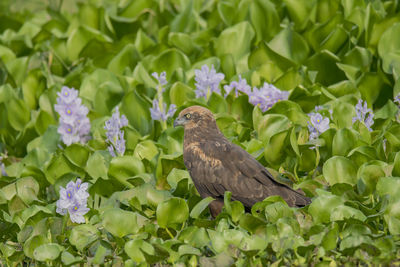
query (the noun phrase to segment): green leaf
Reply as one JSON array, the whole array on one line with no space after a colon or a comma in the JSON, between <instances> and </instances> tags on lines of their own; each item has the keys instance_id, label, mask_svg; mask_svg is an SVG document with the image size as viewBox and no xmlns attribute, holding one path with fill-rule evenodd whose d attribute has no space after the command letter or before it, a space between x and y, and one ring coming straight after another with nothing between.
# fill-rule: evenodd
<instances>
[{"instance_id":1,"label":"green leaf","mask_svg":"<svg viewBox=\"0 0 400 267\"><path fill-rule=\"evenodd\" d=\"M149 110L151 106L146 102L145 102L143 98L138 95L136 91L132 91L126 94L122 100L121 112L126 115L130 125L131 125L143 135L149 134L152 128L151 118Z\"/></svg>"},{"instance_id":2,"label":"green leaf","mask_svg":"<svg viewBox=\"0 0 400 267\"><path fill-rule=\"evenodd\" d=\"M18 87L21 87L24 80L26 76L28 67L29 59L28 57L20 57L8 61L6 65L7 70L15 82Z\"/></svg>"},{"instance_id":3,"label":"green leaf","mask_svg":"<svg viewBox=\"0 0 400 267\"><path fill-rule=\"evenodd\" d=\"M315 2L311 1L303 0L300 1L296 0L285 0L284 3L286 4L291 20L295 23L298 28L302 29L310 18L310 14Z\"/></svg>"},{"instance_id":4,"label":"green leaf","mask_svg":"<svg viewBox=\"0 0 400 267\"><path fill-rule=\"evenodd\" d=\"M392 175L395 176L400 177L400 152L397 152L395 156L394 161L392 172Z\"/></svg>"},{"instance_id":5,"label":"green leaf","mask_svg":"<svg viewBox=\"0 0 400 267\"><path fill-rule=\"evenodd\" d=\"M296 134L295 127L293 127L290 134L290 143L292 147L292 148L296 154L296 155L300 157L300 153L298 144Z\"/></svg>"},{"instance_id":6,"label":"green leaf","mask_svg":"<svg viewBox=\"0 0 400 267\"><path fill-rule=\"evenodd\" d=\"M233 26L225 29L221 33L214 43L215 52L218 57L220 57L226 54L232 54L235 61L236 62L240 61L241 58L250 52L250 46L251 42L255 35L254 31L250 24L246 20Z\"/></svg>"},{"instance_id":7,"label":"green leaf","mask_svg":"<svg viewBox=\"0 0 400 267\"><path fill-rule=\"evenodd\" d=\"M65 154L64 154L68 160L77 166L82 168L86 165L89 155L89 150L84 146L80 144L72 144L65 149Z\"/></svg>"},{"instance_id":8,"label":"green leaf","mask_svg":"<svg viewBox=\"0 0 400 267\"><path fill-rule=\"evenodd\" d=\"M52 261L57 259L64 248L58 244L56 243L47 243L49 244L45 244L41 245L35 249L33 254L34 258L35 259L39 261Z\"/></svg>"},{"instance_id":9,"label":"green leaf","mask_svg":"<svg viewBox=\"0 0 400 267\"><path fill-rule=\"evenodd\" d=\"M252 233L254 233L260 230L265 227L266 224L265 221L261 220L261 219L247 213L245 213L240 219L239 224L241 227Z\"/></svg>"},{"instance_id":10,"label":"green leaf","mask_svg":"<svg viewBox=\"0 0 400 267\"><path fill-rule=\"evenodd\" d=\"M391 202L387 207L385 211L384 218L386 223L387 223L390 233L396 235L400 234L400 213L398 208L400 203L400 201L398 197L396 199L391 201Z\"/></svg>"},{"instance_id":11,"label":"green leaf","mask_svg":"<svg viewBox=\"0 0 400 267\"><path fill-rule=\"evenodd\" d=\"M82 257L78 256L74 257L72 254L65 250L64 250L61 255L61 260L63 264L67 265L71 265L75 263L80 262L82 259Z\"/></svg>"},{"instance_id":12,"label":"green leaf","mask_svg":"<svg viewBox=\"0 0 400 267\"><path fill-rule=\"evenodd\" d=\"M113 177L123 184L128 186L132 186L126 181L130 178L137 175L145 172L145 169L143 164L141 160L134 156L122 156L118 157L115 157L111 160L110 165L108 172L109 177Z\"/></svg>"},{"instance_id":13,"label":"green leaf","mask_svg":"<svg viewBox=\"0 0 400 267\"><path fill-rule=\"evenodd\" d=\"M278 165L282 161L285 156L285 147L289 145L288 134L289 136L289 131L285 131L276 134L271 137L265 147L264 152L264 158L272 165Z\"/></svg>"},{"instance_id":14,"label":"green leaf","mask_svg":"<svg viewBox=\"0 0 400 267\"><path fill-rule=\"evenodd\" d=\"M72 30L69 36L66 44L67 54L70 61L74 61L78 59L79 55L82 50L88 43L92 38L95 38L103 42L111 42L111 39L107 36L101 33L96 30L83 26L80 26Z\"/></svg>"},{"instance_id":15,"label":"green leaf","mask_svg":"<svg viewBox=\"0 0 400 267\"><path fill-rule=\"evenodd\" d=\"M340 250L344 251L343 250L351 248L355 248L363 244L371 244L372 242L371 238L369 236L363 235L351 235L345 238L344 238L340 244Z\"/></svg>"},{"instance_id":16,"label":"green leaf","mask_svg":"<svg viewBox=\"0 0 400 267\"><path fill-rule=\"evenodd\" d=\"M122 75L127 68L129 69L127 70L133 70L135 65L136 65L137 61L139 61L139 56L134 45L132 44L128 44L110 61L108 65L108 69L113 73Z\"/></svg>"},{"instance_id":17,"label":"green leaf","mask_svg":"<svg viewBox=\"0 0 400 267\"><path fill-rule=\"evenodd\" d=\"M178 50L174 48L171 48L166 50L160 54L156 57L154 59L151 64L151 69L156 72L160 73L164 71L171 75L173 74L175 70L181 68L184 70L190 69L191 63L189 59L185 54Z\"/></svg>"},{"instance_id":18,"label":"green leaf","mask_svg":"<svg viewBox=\"0 0 400 267\"><path fill-rule=\"evenodd\" d=\"M73 227L72 229L69 236L69 242L74 246L80 251L82 251L96 240L98 239L98 235L99 235L97 228L92 225L88 224L84 224Z\"/></svg>"},{"instance_id":19,"label":"green leaf","mask_svg":"<svg viewBox=\"0 0 400 267\"><path fill-rule=\"evenodd\" d=\"M185 102L190 100L194 98L195 96L194 91L188 86L183 83L178 81L179 82L174 83L171 88L169 92L171 103L177 105L178 107L183 105Z\"/></svg>"},{"instance_id":20,"label":"green leaf","mask_svg":"<svg viewBox=\"0 0 400 267\"><path fill-rule=\"evenodd\" d=\"M158 205L156 212L157 220L159 226L165 228L170 227L175 228L177 224L180 224L186 221L189 216L189 209L184 199L178 198L171 198Z\"/></svg>"},{"instance_id":21,"label":"green leaf","mask_svg":"<svg viewBox=\"0 0 400 267\"><path fill-rule=\"evenodd\" d=\"M176 15L174 19L171 23L171 31L178 32L186 32L190 30L194 25L192 11L193 13L193 0L186 1L186 5L182 12L181 11L177 17Z\"/></svg>"},{"instance_id":22,"label":"green leaf","mask_svg":"<svg viewBox=\"0 0 400 267\"><path fill-rule=\"evenodd\" d=\"M330 221L332 211L337 207L344 204L344 203L343 199L339 197L328 192L324 192L320 189L315 190L320 194L318 197L314 198L308 209L309 213L312 215L314 223L329 223Z\"/></svg>"},{"instance_id":23,"label":"green leaf","mask_svg":"<svg viewBox=\"0 0 400 267\"><path fill-rule=\"evenodd\" d=\"M375 190L376 185L380 178L385 176L385 173L383 167L378 165L365 163L358 170L357 174L358 180L359 178L362 182L363 186L359 188L360 193L364 194L365 195L373 193Z\"/></svg>"},{"instance_id":24,"label":"green leaf","mask_svg":"<svg viewBox=\"0 0 400 267\"><path fill-rule=\"evenodd\" d=\"M171 197L171 193L168 191L164 191L158 190L153 187L149 187L146 192L146 199L148 204L153 206L156 207L161 203L170 198Z\"/></svg>"},{"instance_id":25,"label":"green leaf","mask_svg":"<svg viewBox=\"0 0 400 267\"><path fill-rule=\"evenodd\" d=\"M352 122L352 118L355 117L355 107L352 105L348 103L340 101L335 101L333 105L333 112L332 114L333 120L338 127L339 128L344 128L346 127L351 128L353 124Z\"/></svg>"},{"instance_id":26,"label":"green leaf","mask_svg":"<svg viewBox=\"0 0 400 267\"><path fill-rule=\"evenodd\" d=\"M302 63L308 56L309 52L309 48L306 42L303 37L294 31L289 28L284 28L279 34L275 35L273 39L269 42L269 46L273 51L282 56L298 64Z\"/></svg>"},{"instance_id":27,"label":"green leaf","mask_svg":"<svg viewBox=\"0 0 400 267\"><path fill-rule=\"evenodd\" d=\"M138 215L136 213L116 208L112 208L105 211L102 216L103 220L102 223L105 229L112 234L117 237L123 237L129 234L133 234L137 233L143 224L143 219L141 218L139 223L138 219Z\"/></svg>"},{"instance_id":28,"label":"green leaf","mask_svg":"<svg viewBox=\"0 0 400 267\"><path fill-rule=\"evenodd\" d=\"M195 247L199 248L205 246L210 242L210 238L209 238L205 228L201 228L194 226L188 226L180 232L178 239Z\"/></svg>"},{"instance_id":29,"label":"green leaf","mask_svg":"<svg viewBox=\"0 0 400 267\"><path fill-rule=\"evenodd\" d=\"M346 128L337 131L334 137L332 145L332 154L335 156L347 156L347 155L351 149L352 150L356 144L357 138L354 132Z\"/></svg>"},{"instance_id":30,"label":"green leaf","mask_svg":"<svg viewBox=\"0 0 400 267\"><path fill-rule=\"evenodd\" d=\"M151 161L153 160L155 156L159 154L159 151L157 147L153 141L149 140L145 140L137 144L135 149L134 152L134 156L139 159L143 160L144 159L148 159L146 160Z\"/></svg>"},{"instance_id":31,"label":"green leaf","mask_svg":"<svg viewBox=\"0 0 400 267\"><path fill-rule=\"evenodd\" d=\"M238 201L235 201L231 202L231 197L232 193L228 191L227 190L224 194L224 206L228 214L231 216L232 220L232 221L236 222L239 221L239 220L244 213L244 207L242 203Z\"/></svg>"},{"instance_id":32,"label":"green leaf","mask_svg":"<svg viewBox=\"0 0 400 267\"><path fill-rule=\"evenodd\" d=\"M105 257L111 255L110 250L106 248L102 245L99 245L97 248L96 253L93 259L93 264L104 264L104 261Z\"/></svg>"},{"instance_id":33,"label":"green leaf","mask_svg":"<svg viewBox=\"0 0 400 267\"><path fill-rule=\"evenodd\" d=\"M355 219L362 221L365 221L367 217L359 210L348 206L342 205L340 205L336 207L331 211L330 221L338 221L352 218Z\"/></svg>"},{"instance_id":34,"label":"green leaf","mask_svg":"<svg viewBox=\"0 0 400 267\"><path fill-rule=\"evenodd\" d=\"M70 173L74 171L73 167L71 165L67 159L61 154L60 154L53 156L53 157L47 165L47 166L44 172L45 172L46 178L51 184L54 184L58 178L68 173Z\"/></svg>"},{"instance_id":35,"label":"green leaf","mask_svg":"<svg viewBox=\"0 0 400 267\"><path fill-rule=\"evenodd\" d=\"M374 119L383 119L394 118L396 115L398 111L398 109L397 105L393 103L394 102L389 100L384 106L374 113Z\"/></svg>"},{"instance_id":36,"label":"green leaf","mask_svg":"<svg viewBox=\"0 0 400 267\"><path fill-rule=\"evenodd\" d=\"M251 2L250 9L250 14L251 22L255 30L257 38L256 42L263 40L269 40L273 37L279 32L280 28L280 19L277 11L274 4L269 1L256 0Z\"/></svg>"},{"instance_id":37,"label":"green leaf","mask_svg":"<svg viewBox=\"0 0 400 267\"><path fill-rule=\"evenodd\" d=\"M188 179L190 179L190 176L188 171L174 168L174 170L173 168L169 174L168 173L167 180L168 184L172 187L170 188L176 188L178 184L181 180Z\"/></svg>"},{"instance_id":38,"label":"green leaf","mask_svg":"<svg viewBox=\"0 0 400 267\"><path fill-rule=\"evenodd\" d=\"M46 131L48 128L50 124L55 124L55 121L52 115L47 112L43 110L40 110L38 115L36 119L35 128L38 133L38 134L43 135Z\"/></svg>"},{"instance_id":39,"label":"green leaf","mask_svg":"<svg viewBox=\"0 0 400 267\"><path fill-rule=\"evenodd\" d=\"M145 262L146 262L146 258L144 253L151 255L155 255L155 251L153 246L147 242L141 239L134 239L136 240L131 240L125 243L124 250L133 261L138 263Z\"/></svg>"},{"instance_id":40,"label":"green leaf","mask_svg":"<svg viewBox=\"0 0 400 267\"><path fill-rule=\"evenodd\" d=\"M93 178L95 179L102 178L107 179L108 177L107 173L108 169L108 165L106 161L106 157L103 153L99 151L95 151L94 153L90 155L87 161L85 169L88 174Z\"/></svg>"},{"instance_id":41,"label":"green leaf","mask_svg":"<svg viewBox=\"0 0 400 267\"><path fill-rule=\"evenodd\" d=\"M153 47L156 44L154 40L149 37L142 29L139 29L136 35L135 43L134 44L137 50L137 51L142 52L149 48Z\"/></svg>"},{"instance_id":42,"label":"green leaf","mask_svg":"<svg viewBox=\"0 0 400 267\"><path fill-rule=\"evenodd\" d=\"M365 99L370 107L371 107L373 103L378 99L379 93L383 90L384 86L384 81L381 76L377 73L370 73L368 72L363 75L360 79L358 86L360 92L363 99Z\"/></svg>"},{"instance_id":43,"label":"green leaf","mask_svg":"<svg viewBox=\"0 0 400 267\"><path fill-rule=\"evenodd\" d=\"M124 92L120 82L114 73L110 71L103 69L97 69L89 75L88 75L83 79L82 84L80 90L80 97L89 100L93 110L98 113L102 115L109 115L110 111L118 104L122 97Z\"/></svg>"},{"instance_id":44,"label":"green leaf","mask_svg":"<svg viewBox=\"0 0 400 267\"><path fill-rule=\"evenodd\" d=\"M381 196L388 195L392 197L397 197L400 189L400 177L383 177L382 179L381 177L377 183L376 188L377 193Z\"/></svg>"},{"instance_id":45,"label":"green leaf","mask_svg":"<svg viewBox=\"0 0 400 267\"><path fill-rule=\"evenodd\" d=\"M323 174L327 182L331 185L338 183L347 183L352 185L356 184L357 180L356 170L352 161L344 157L340 156L334 156L326 161L323 167Z\"/></svg>"},{"instance_id":46,"label":"green leaf","mask_svg":"<svg viewBox=\"0 0 400 267\"><path fill-rule=\"evenodd\" d=\"M290 209L286 203L279 202L275 202L270 204L265 207L265 215L268 221L275 223L281 218L286 217L290 217L293 215L293 211Z\"/></svg>"},{"instance_id":47,"label":"green leaf","mask_svg":"<svg viewBox=\"0 0 400 267\"><path fill-rule=\"evenodd\" d=\"M32 177L23 177L25 178L18 179L15 184L16 186L16 192L19 197L25 202L23 203L29 204L35 200L37 200L37 196L39 192L39 183Z\"/></svg>"},{"instance_id":48,"label":"green leaf","mask_svg":"<svg viewBox=\"0 0 400 267\"><path fill-rule=\"evenodd\" d=\"M228 108L227 102L226 101L223 96L220 95L214 92L213 92L208 102L209 107L212 112L217 113L223 113L227 112Z\"/></svg>"},{"instance_id":49,"label":"green leaf","mask_svg":"<svg viewBox=\"0 0 400 267\"><path fill-rule=\"evenodd\" d=\"M195 45L191 37L187 34L182 33L170 32L168 36L168 44L172 46L174 46L179 49L183 52L188 55L190 55L195 48Z\"/></svg>"},{"instance_id":50,"label":"green leaf","mask_svg":"<svg viewBox=\"0 0 400 267\"><path fill-rule=\"evenodd\" d=\"M307 122L309 119L307 115L306 115L298 104L289 100L284 100L286 101L280 101L278 102L271 108L265 113L270 114L281 114L285 116L290 119L293 123L298 124L304 127L308 126L307 125Z\"/></svg>"},{"instance_id":51,"label":"green leaf","mask_svg":"<svg viewBox=\"0 0 400 267\"><path fill-rule=\"evenodd\" d=\"M190 217L195 219L199 218L200 214L205 210L212 201L214 201L214 198L210 197L208 197L201 200L201 201L194 206L190 213Z\"/></svg>"},{"instance_id":52,"label":"green leaf","mask_svg":"<svg viewBox=\"0 0 400 267\"><path fill-rule=\"evenodd\" d=\"M328 86L343 80L346 78L344 74L338 67L336 63L340 62L340 59L334 54L327 50L323 50L306 59L306 65L310 70L315 71L319 71L316 77L316 81L324 85Z\"/></svg>"},{"instance_id":53,"label":"green leaf","mask_svg":"<svg viewBox=\"0 0 400 267\"><path fill-rule=\"evenodd\" d=\"M245 1L237 1L239 0L230 1L225 0L223 1L219 1L217 7L218 13L224 23L229 26L244 20L248 12L248 3Z\"/></svg>"},{"instance_id":54,"label":"green leaf","mask_svg":"<svg viewBox=\"0 0 400 267\"><path fill-rule=\"evenodd\" d=\"M26 241L23 246L23 250L25 255L31 258L34 258L34 253L35 249L41 246L41 245L49 243L49 242L45 236L41 235L37 235L33 236Z\"/></svg>"},{"instance_id":55,"label":"green leaf","mask_svg":"<svg viewBox=\"0 0 400 267\"><path fill-rule=\"evenodd\" d=\"M254 120L253 118L254 124L254 130L255 128L258 134L258 139L262 141L264 144L269 142L272 136L285 131L289 129L291 124L289 120L286 116L275 114L269 114L262 116L260 120Z\"/></svg>"},{"instance_id":56,"label":"green leaf","mask_svg":"<svg viewBox=\"0 0 400 267\"><path fill-rule=\"evenodd\" d=\"M8 120L10 124L14 129L18 131L22 131L23 130L30 119L30 113L24 101L22 100L13 98L8 104L7 102L7 110Z\"/></svg>"},{"instance_id":57,"label":"green leaf","mask_svg":"<svg viewBox=\"0 0 400 267\"><path fill-rule=\"evenodd\" d=\"M400 74L400 33L400 23L396 23L388 29L383 33L379 41L378 50L379 54L383 61L382 67L385 72L391 74L394 72L398 75Z\"/></svg>"}]
</instances>

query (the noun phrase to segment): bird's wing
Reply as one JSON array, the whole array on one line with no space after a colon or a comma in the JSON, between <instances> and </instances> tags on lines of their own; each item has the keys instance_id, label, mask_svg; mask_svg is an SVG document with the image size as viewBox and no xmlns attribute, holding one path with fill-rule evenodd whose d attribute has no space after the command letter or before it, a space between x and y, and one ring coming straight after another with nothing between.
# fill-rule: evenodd
<instances>
[{"instance_id":1,"label":"bird's wing","mask_svg":"<svg viewBox=\"0 0 400 267\"><path fill-rule=\"evenodd\" d=\"M272 176L260 163L244 150L240 147L233 144L225 139L214 141L212 140L199 144L197 151L192 151L185 156L185 166L190 165L189 171L198 191L202 197L209 196L217 198L223 197L225 191L232 191L232 199L241 201L246 207L250 207L255 203L273 195L279 195L291 206L304 206L310 203L309 199L291 188L274 180Z\"/></svg>"}]
</instances>

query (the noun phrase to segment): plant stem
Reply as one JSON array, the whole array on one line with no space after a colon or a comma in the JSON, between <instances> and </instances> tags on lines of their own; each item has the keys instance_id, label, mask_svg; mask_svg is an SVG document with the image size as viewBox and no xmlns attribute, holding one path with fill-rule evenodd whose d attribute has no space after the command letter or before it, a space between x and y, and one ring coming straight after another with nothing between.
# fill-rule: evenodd
<instances>
[{"instance_id":1,"label":"plant stem","mask_svg":"<svg viewBox=\"0 0 400 267\"><path fill-rule=\"evenodd\" d=\"M167 227L165 229L167 233L168 233L172 240L173 238L174 240L174 237L170 231L169 231Z\"/></svg>"}]
</instances>

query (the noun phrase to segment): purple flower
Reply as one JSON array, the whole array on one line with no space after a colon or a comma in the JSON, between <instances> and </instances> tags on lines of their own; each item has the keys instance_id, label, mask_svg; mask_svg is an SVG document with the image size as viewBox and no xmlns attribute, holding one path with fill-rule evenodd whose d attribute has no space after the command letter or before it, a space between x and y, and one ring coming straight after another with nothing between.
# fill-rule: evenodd
<instances>
[{"instance_id":1,"label":"purple flower","mask_svg":"<svg viewBox=\"0 0 400 267\"><path fill-rule=\"evenodd\" d=\"M224 86L225 93L224 97L226 98L233 89L235 89L235 95L237 98L239 91L245 94L247 94L251 93L251 88L247 83L246 79L242 79L241 75L239 75L239 80L238 82L234 81L229 84Z\"/></svg>"},{"instance_id":2,"label":"purple flower","mask_svg":"<svg viewBox=\"0 0 400 267\"><path fill-rule=\"evenodd\" d=\"M276 103L282 100L287 100L290 93L286 91L282 91L278 89L274 86L272 84L264 83L263 87L259 89L255 87L254 86L253 91L248 93L250 103L256 106L258 105L263 112L264 112L269 109Z\"/></svg>"},{"instance_id":3,"label":"purple flower","mask_svg":"<svg viewBox=\"0 0 400 267\"><path fill-rule=\"evenodd\" d=\"M59 99L62 99L63 102L68 104L74 102L77 98L78 100L78 91L73 89L74 88L69 88L65 86L63 86L61 90L62 91L56 94L60 97L57 99L57 102L62 102Z\"/></svg>"},{"instance_id":4,"label":"purple flower","mask_svg":"<svg viewBox=\"0 0 400 267\"><path fill-rule=\"evenodd\" d=\"M176 111L176 106L177 105L173 104L170 105L168 111L166 103L162 103L162 107L161 109L159 100L155 99L153 101L153 107L151 108L150 109L151 116L153 120L166 121L168 118L173 116Z\"/></svg>"},{"instance_id":5,"label":"purple flower","mask_svg":"<svg viewBox=\"0 0 400 267\"><path fill-rule=\"evenodd\" d=\"M87 191L88 187L88 183L82 183L81 179L78 178L76 182L69 182L65 188L61 187L59 192L60 194L60 199L56 203L57 209L56 207L56 212L62 215L69 213L72 222L81 223L85 222L83 215L87 213L90 210L87 207L87 201L89 194Z\"/></svg>"},{"instance_id":6,"label":"purple flower","mask_svg":"<svg viewBox=\"0 0 400 267\"><path fill-rule=\"evenodd\" d=\"M214 92L221 94L219 86L220 82L224 79L225 75L221 73L217 73L212 64L211 66L211 70L207 65L203 65L200 70L198 69L195 70L195 79L196 83L195 84L196 88L195 93L197 98L204 97L207 101L213 91Z\"/></svg>"},{"instance_id":7,"label":"purple flower","mask_svg":"<svg viewBox=\"0 0 400 267\"><path fill-rule=\"evenodd\" d=\"M319 106L315 106L314 110L317 112L323 110L324 109L322 105L317 105Z\"/></svg>"},{"instance_id":8,"label":"purple flower","mask_svg":"<svg viewBox=\"0 0 400 267\"><path fill-rule=\"evenodd\" d=\"M161 123L163 129L166 129L167 126L166 121L168 118L173 116L176 111L176 106L175 104L171 104L167 110L167 105L163 100L163 94L162 94L164 90L162 86L166 84L167 84L166 76L166 72L162 72L158 77L158 74L156 73L151 74L158 80L159 84L157 90L157 94L155 99L153 99L152 106L150 109L150 112L152 120L159 120Z\"/></svg>"},{"instance_id":9,"label":"purple flower","mask_svg":"<svg viewBox=\"0 0 400 267\"><path fill-rule=\"evenodd\" d=\"M400 93L394 98L394 102L398 104L397 105L399 106L400 109Z\"/></svg>"},{"instance_id":10,"label":"purple flower","mask_svg":"<svg viewBox=\"0 0 400 267\"><path fill-rule=\"evenodd\" d=\"M308 127L310 134L310 140L313 140L318 138L320 134L324 132L329 129L329 118L325 117L318 113L311 113L310 116L310 121L308 121Z\"/></svg>"},{"instance_id":11,"label":"purple flower","mask_svg":"<svg viewBox=\"0 0 400 267\"><path fill-rule=\"evenodd\" d=\"M373 131L371 127L374 123L373 119L374 115L372 109L367 108L367 104L366 100L365 102L361 99L359 99L359 100L356 106L355 105L356 112L356 116L352 118L352 122L354 123L357 121L359 121L365 124L369 131Z\"/></svg>"},{"instance_id":12,"label":"purple flower","mask_svg":"<svg viewBox=\"0 0 400 267\"><path fill-rule=\"evenodd\" d=\"M311 116L310 117L310 121L307 122L310 135L309 136L309 140L312 141L318 139L319 135L329 129L329 118L325 117L318 113L311 113L307 115ZM315 149L320 145L316 144L315 145L315 146L309 148L311 149Z\"/></svg>"},{"instance_id":13,"label":"purple flower","mask_svg":"<svg viewBox=\"0 0 400 267\"><path fill-rule=\"evenodd\" d=\"M166 72L165 71L161 73L160 74L159 76L157 72L153 72L152 75L155 79L156 78L160 86L163 86L167 84L166 76Z\"/></svg>"},{"instance_id":14,"label":"purple flower","mask_svg":"<svg viewBox=\"0 0 400 267\"><path fill-rule=\"evenodd\" d=\"M91 209L87 208L87 203L78 202L74 202L73 204L68 207L68 212L70 216L71 221L77 223L85 223L85 219L83 215L84 215Z\"/></svg>"},{"instance_id":15,"label":"purple flower","mask_svg":"<svg viewBox=\"0 0 400 267\"><path fill-rule=\"evenodd\" d=\"M83 143L87 142L89 139L90 126L90 122L87 116L89 110L81 103L82 101L78 96L78 91L72 88L64 86L58 94L57 102L54 106L55 109L60 116L60 124L58 129L58 133L61 134L62 141L68 146L74 143L80 142Z\"/></svg>"},{"instance_id":16,"label":"purple flower","mask_svg":"<svg viewBox=\"0 0 400 267\"><path fill-rule=\"evenodd\" d=\"M107 131L106 133L107 139L106 141L110 144L108 148L110 154L114 157L118 155L123 155L125 151L125 144L124 133L125 132L120 129L128 125L128 121L125 115L120 115L118 107L116 107L116 108L110 119L105 122L105 126L104 127Z\"/></svg>"}]
</instances>

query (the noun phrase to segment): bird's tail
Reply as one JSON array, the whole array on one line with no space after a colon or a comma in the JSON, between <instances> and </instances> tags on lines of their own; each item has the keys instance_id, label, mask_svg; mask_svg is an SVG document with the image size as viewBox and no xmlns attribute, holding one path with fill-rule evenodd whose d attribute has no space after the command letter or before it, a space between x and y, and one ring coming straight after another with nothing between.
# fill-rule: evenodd
<instances>
[{"instance_id":1,"label":"bird's tail","mask_svg":"<svg viewBox=\"0 0 400 267\"><path fill-rule=\"evenodd\" d=\"M299 190L295 190L294 192L298 193L294 195L295 197L294 206L299 207L303 207L309 205L311 202L311 198L307 197L301 189L297 189Z\"/></svg>"}]
</instances>

